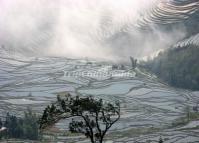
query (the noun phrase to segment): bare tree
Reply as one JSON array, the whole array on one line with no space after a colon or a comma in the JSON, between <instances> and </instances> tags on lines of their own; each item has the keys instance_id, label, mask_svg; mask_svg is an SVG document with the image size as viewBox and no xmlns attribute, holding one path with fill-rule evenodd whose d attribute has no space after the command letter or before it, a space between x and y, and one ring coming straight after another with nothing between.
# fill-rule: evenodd
<instances>
[{"instance_id":1,"label":"bare tree","mask_svg":"<svg viewBox=\"0 0 199 143\"><path fill-rule=\"evenodd\" d=\"M134 70L137 66L137 59L135 59L132 57L130 57L131 65L132 63L132 67Z\"/></svg>"},{"instance_id":2,"label":"bare tree","mask_svg":"<svg viewBox=\"0 0 199 143\"><path fill-rule=\"evenodd\" d=\"M91 143L98 143L96 142L102 143L105 135L106 135L107 131L112 127L112 125L118 121L120 117L120 106L119 102L112 103L108 102L103 102L103 100L101 99L94 99L93 97L89 97L81 98L78 96L74 97L68 96L65 98L58 97L56 103L49 106L44 110L44 113L40 121L40 128L45 128L45 127L55 123L56 122L61 119L68 118L72 118L72 120L69 125L69 130L73 133L81 133L90 138Z\"/></svg>"}]
</instances>

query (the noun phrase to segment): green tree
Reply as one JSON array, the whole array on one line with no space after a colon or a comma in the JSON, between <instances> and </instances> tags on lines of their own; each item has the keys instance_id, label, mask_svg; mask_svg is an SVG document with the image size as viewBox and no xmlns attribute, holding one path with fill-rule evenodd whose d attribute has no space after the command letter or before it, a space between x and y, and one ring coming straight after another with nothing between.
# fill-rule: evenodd
<instances>
[{"instance_id":1,"label":"green tree","mask_svg":"<svg viewBox=\"0 0 199 143\"><path fill-rule=\"evenodd\" d=\"M24 135L27 139L36 140L39 138L39 132L38 117L29 109L23 114L25 114L23 127L24 131Z\"/></svg>"},{"instance_id":2,"label":"green tree","mask_svg":"<svg viewBox=\"0 0 199 143\"><path fill-rule=\"evenodd\" d=\"M1 118L0 119L0 130L2 128L3 124Z\"/></svg>"},{"instance_id":3,"label":"green tree","mask_svg":"<svg viewBox=\"0 0 199 143\"><path fill-rule=\"evenodd\" d=\"M3 124L1 118L0 121L0 130L3 126ZM1 139L3 135L2 136L2 131L0 131L0 141Z\"/></svg>"},{"instance_id":4,"label":"green tree","mask_svg":"<svg viewBox=\"0 0 199 143\"><path fill-rule=\"evenodd\" d=\"M7 129L5 135L3 135L7 138L19 138L26 139L37 140L39 137L39 135L38 118L35 113L34 115L30 109L29 109L24 113L24 117L23 118L19 118L13 115L11 115L8 113L7 112L5 124L4 125Z\"/></svg>"},{"instance_id":5,"label":"green tree","mask_svg":"<svg viewBox=\"0 0 199 143\"><path fill-rule=\"evenodd\" d=\"M191 45L192 44L181 47L175 48L171 48L163 52L159 53L159 55L153 59L149 60L146 62L142 62L142 66L155 74L164 81L173 86L187 89L198 90L199 88L199 59L198 61L199 53L199 46Z\"/></svg>"},{"instance_id":6,"label":"green tree","mask_svg":"<svg viewBox=\"0 0 199 143\"><path fill-rule=\"evenodd\" d=\"M16 133L15 131L16 137L17 138L23 138L24 136L24 132L23 127L24 123L23 119L19 118L17 122Z\"/></svg>"}]
</instances>

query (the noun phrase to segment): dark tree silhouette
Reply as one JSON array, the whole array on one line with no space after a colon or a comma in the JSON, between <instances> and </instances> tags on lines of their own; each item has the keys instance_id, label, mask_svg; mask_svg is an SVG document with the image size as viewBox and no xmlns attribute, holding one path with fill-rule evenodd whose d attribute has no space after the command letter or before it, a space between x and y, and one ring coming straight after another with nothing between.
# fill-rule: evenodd
<instances>
[{"instance_id":1,"label":"dark tree silhouette","mask_svg":"<svg viewBox=\"0 0 199 143\"><path fill-rule=\"evenodd\" d=\"M0 130L2 128L3 124L1 118L0 119Z\"/></svg>"},{"instance_id":2,"label":"dark tree silhouette","mask_svg":"<svg viewBox=\"0 0 199 143\"><path fill-rule=\"evenodd\" d=\"M24 139L37 140L39 139L39 135L38 118L36 114L35 115L29 107L24 113L24 117L18 117L14 115L10 115L8 112L5 118L4 124L0 123L0 129L1 127L0 134L0 140L1 138L1 137L9 139L10 138ZM1 118L0 121L1 123Z\"/></svg>"},{"instance_id":3,"label":"dark tree silhouette","mask_svg":"<svg viewBox=\"0 0 199 143\"><path fill-rule=\"evenodd\" d=\"M193 44L189 44L181 47L171 47L168 49L161 52L155 57L139 63L139 66L144 68L153 73L162 80L170 85L175 87L188 89L195 90L199 90L199 59L198 61L199 53L199 46Z\"/></svg>"},{"instance_id":4,"label":"dark tree silhouette","mask_svg":"<svg viewBox=\"0 0 199 143\"><path fill-rule=\"evenodd\" d=\"M134 70L137 66L137 59L135 59L132 57L130 57L131 65L132 63L132 67Z\"/></svg>"},{"instance_id":5,"label":"dark tree silhouette","mask_svg":"<svg viewBox=\"0 0 199 143\"><path fill-rule=\"evenodd\" d=\"M157 143L163 143L163 140L161 136L159 139L159 142Z\"/></svg>"},{"instance_id":6,"label":"dark tree silhouette","mask_svg":"<svg viewBox=\"0 0 199 143\"><path fill-rule=\"evenodd\" d=\"M85 97L80 98L79 96L73 97L70 96L72 95L68 95L63 98L59 97L58 96L58 101L45 109L42 117L40 120L40 128L42 129L48 126L52 125L58 121L58 120L68 118L72 118L72 120L70 124L69 125L69 130L73 133L81 133L90 138L91 143L95 143L97 142L102 143L103 139L107 132L112 126L115 123L119 120L120 116L120 105L118 101L113 104L109 102L105 102L104 103L102 99L95 99L92 97ZM52 108L53 108L53 112L50 112Z\"/></svg>"}]
</instances>

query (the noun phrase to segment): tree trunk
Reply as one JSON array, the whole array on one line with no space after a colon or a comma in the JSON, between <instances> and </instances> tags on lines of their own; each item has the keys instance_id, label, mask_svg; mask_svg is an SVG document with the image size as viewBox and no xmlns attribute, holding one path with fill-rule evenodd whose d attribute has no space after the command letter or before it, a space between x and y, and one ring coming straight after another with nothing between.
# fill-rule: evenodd
<instances>
[{"instance_id":1,"label":"tree trunk","mask_svg":"<svg viewBox=\"0 0 199 143\"><path fill-rule=\"evenodd\" d=\"M95 142L92 136L90 137L91 143L95 143Z\"/></svg>"},{"instance_id":2,"label":"tree trunk","mask_svg":"<svg viewBox=\"0 0 199 143\"><path fill-rule=\"evenodd\" d=\"M100 143L103 143L103 140L104 136L100 137Z\"/></svg>"}]
</instances>

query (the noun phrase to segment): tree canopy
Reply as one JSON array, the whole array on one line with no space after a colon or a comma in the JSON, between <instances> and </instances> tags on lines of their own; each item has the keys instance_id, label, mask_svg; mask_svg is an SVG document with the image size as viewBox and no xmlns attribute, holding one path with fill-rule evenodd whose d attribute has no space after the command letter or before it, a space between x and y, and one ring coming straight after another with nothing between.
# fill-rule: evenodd
<instances>
[{"instance_id":1,"label":"tree canopy","mask_svg":"<svg viewBox=\"0 0 199 143\"><path fill-rule=\"evenodd\" d=\"M39 134L38 119L37 115L33 113L29 108L25 113L24 111L24 117L18 117L9 113L6 114L5 121L4 123L3 123L0 118L0 129L3 128L5 129L0 132L0 139L4 138L14 138L23 139L38 140L39 138Z\"/></svg>"},{"instance_id":2,"label":"tree canopy","mask_svg":"<svg viewBox=\"0 0 199 143\"><path fill-rule=\"evenodd\" d=\"M199 59L198 61L199 53L199 47L194 45L186 45L188 46L173 48L169 49L159 53L159 55L153 59L149 60L142 65L150 71L154 73L160 78L164 81L173 86L187 89L198 90L199 88Z\"/></svg>"},{"instance_id":3,"label":"tree canopy","mask_svg":"<svg viewBox=\"0 0 199 143\"><path fill-rule=\"evenodd\" d=\"M69 130L73 133L81 133L90 138L91 142L94 143L98 142L102 143L103 139L107 132L112 126L113 124L119 120L120 116L120 106L119 102L112 103L108 102L105 102L101 99L95 99L92 97L78 97L80 96L72 97L69 93L69 95L62 97L58 95L57 98L57 102L52 104L45 109L43 115L40 120L40 128L42 129L57 122L58 120L68 118L72 118L72 120L69 125Z\"/></svg>"}]
</instances>

